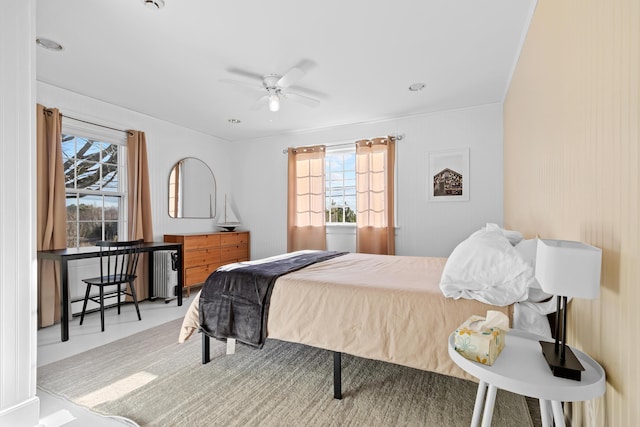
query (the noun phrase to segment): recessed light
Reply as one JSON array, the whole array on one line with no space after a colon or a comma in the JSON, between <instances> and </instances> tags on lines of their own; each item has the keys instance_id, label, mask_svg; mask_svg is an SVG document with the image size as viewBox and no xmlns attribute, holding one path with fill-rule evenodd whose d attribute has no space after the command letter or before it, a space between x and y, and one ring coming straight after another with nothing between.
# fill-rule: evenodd
<instances>
[{"instance_id":1,"label":"recessed light","mask_svg":"<svg viewBox=\"0 0 640 427\"><path fill-rule=\"evenodd\" d=\"M410 84L409 89L411 91L420 91L425 88L426 85L423 83L415 83L411 85Z\"/></svg>"},{"instance_id":2,"label":"recessed light","mask_svg":"<svg viewBox=\"0 0 640 427\"><path fill-rule=\"evenodd\" d=\"M150 9L157 10L163 8L165 4L164 0L142 0L143 4L149 8Z\"/></svg>"},{"instance_id":3,"label":"recessed light","mask_svg":"<svg viewBox=\"0 0 640 427\"><path fill-rule=\"evenodd\" d=\"M229 121L228 122L232 124L240 124L241 122L241 120L232 118L227 120Z\"/></svg>"},{"instance_id":4,"label":"recessed light","mask_svg":"<svg viewBox=\"0 0 640 427\"><path fill-rule=\"evenodd\" d=\"M54 51L60 51L63 49L62 45L52 40L44 38L37 38L36 41L37 45L38 45L46 49Z\"/></svg>"}]
</instances>

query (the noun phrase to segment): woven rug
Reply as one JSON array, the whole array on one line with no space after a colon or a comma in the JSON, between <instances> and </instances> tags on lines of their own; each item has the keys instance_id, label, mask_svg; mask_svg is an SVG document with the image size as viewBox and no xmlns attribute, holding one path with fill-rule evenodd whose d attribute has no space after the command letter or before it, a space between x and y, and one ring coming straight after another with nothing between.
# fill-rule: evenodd
<instances>
[{"instance_id":1,"label":"woven rug","mask_svg":"<svg viewBox=\"0 0 640 427\"><path fill-rule=\"evenodd\" d=\"M102 414L129 418L142 426L440 426L470 426L477 384L472 382L383 362L343 355L343 400L333 400L332 352L270 339L261 351L238 344L235 355L225 356L225 343L211 339L212 362L204 366L200 362L201 339L198 333L184 344L176 343L181 323L179 319L48 365L38 368L38 387ZM499 389L492 426L533 426L525 398Z\"/></svg>"}]
</instances>

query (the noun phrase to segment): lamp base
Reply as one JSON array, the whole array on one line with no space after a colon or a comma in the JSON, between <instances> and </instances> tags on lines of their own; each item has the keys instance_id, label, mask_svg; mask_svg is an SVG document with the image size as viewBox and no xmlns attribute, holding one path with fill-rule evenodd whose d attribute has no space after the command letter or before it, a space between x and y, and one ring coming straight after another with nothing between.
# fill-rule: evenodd
<instances>
[{"instance_id":1,"label":"lamp base","mask_svg":"<svg viewBox=\"0 0 640 427\"><path fill-rule=\"evenodd\" d=\"M551 342L540 341L542 352L554 376L565 378L577 381L581 381L581 372L585 370L569 346L565 346L565 359L564 364L561 360L561 349L557 353L555 350L555 343Z\"/></svg>"}]
</instances>

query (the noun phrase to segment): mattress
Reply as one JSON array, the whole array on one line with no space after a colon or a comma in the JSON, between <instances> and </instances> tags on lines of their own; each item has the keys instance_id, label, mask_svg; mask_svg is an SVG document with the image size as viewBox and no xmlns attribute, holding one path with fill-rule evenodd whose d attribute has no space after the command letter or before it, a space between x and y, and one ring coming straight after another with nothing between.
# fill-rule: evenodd
<instances>
[{"instance_id":1,"label":"mattress","mask_svg":"<svg viewBox=\"0 0 640 427\"><path fill-rule=\"evenodd\" d=\"M455 365L448 355L448 336L471 315L485 315L487 310L501 311L512 318L513 312L512 305L501 307L485 304L475 300L445 298L438 284L447 258L375 255L352 253L312 265L278 278L274 285L267 324L267 337L325 349L467 379L474 379ZM198 301L196 297L185 317L180 335L182 342L198 328Z\"/></svg>"}]
</instances>

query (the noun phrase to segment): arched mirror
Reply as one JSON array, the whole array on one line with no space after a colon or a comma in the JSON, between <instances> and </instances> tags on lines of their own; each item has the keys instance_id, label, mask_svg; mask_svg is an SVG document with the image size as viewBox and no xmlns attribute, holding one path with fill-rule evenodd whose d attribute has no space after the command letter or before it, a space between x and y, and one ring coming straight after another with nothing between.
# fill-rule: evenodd
<instances>
[{"instance_id":1,"label":"arched mirror","mask_svg":"<svg viewBox=\"0 0 640 427\"><path fill-rule=\"evenodd\" d=\"M216 184L214 176L210 168L198 158L188 157L177 162L173 167L170 173L169 180L169 190L168 194L169 216L173 218L214 218L216 214Z\"/></svg>"}]
</instances>

